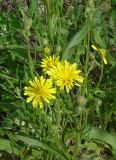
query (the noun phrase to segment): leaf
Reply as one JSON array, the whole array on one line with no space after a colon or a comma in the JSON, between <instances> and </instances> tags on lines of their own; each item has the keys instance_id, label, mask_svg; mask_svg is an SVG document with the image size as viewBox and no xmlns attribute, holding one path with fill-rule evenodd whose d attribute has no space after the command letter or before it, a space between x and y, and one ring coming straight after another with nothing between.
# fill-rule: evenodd
<instances>
[{"instance_id":1,"label":"leaf","mask_svg":"<svg viewBox=\"0 0 116 160\"><path fill-rule=\"evenodd\" d=\"M35 14L38 14L36 13L37 11L37 7L38 3L37 5L38 1L36 0L34 1L30 1L30 8L32 16Z\"/></svg>"},{"instance_id":2,"label":"leaf","mask_svg":"<svg viewBox=\"0 0 116 160\"><path fill-rule=\"evenodd\" d=\"M66 59L70 57L69 50L73 47L80 43L87 33L88 31L88 25L86 25L73 37L66 48L62 57L62 60Z\"/></svg>"},{"instance_id":3,"label":"leaf","mask_svg":"<svg viewBox=\"0 0 116 160\"><path fill-rule=\"evenodd\" d=\"M18 109L19 108L21 107L19 106L23 106L21 105L23 104L18 101L6 100L1 100L0 103L0 112L10 112L8 111L12 112Z\"/></svg>"},{"instance_id":4,"label":"leaf","mask_svg":"<svg viewBox=\"0 0 116 160\"><path fill-rule=\"evenodd\" d=\"M116 11L114 10L113 9L109 17L109 21L110 27L112 28L114 35L115 33L115 25L116 15Z\"/></svg>"},{"instance_id":5,"label":"leaf","mask_svg":"<svg viewBox=\"0 0 116 160\"><path fill-rule=\"evenodd\" d=\"M83 138L86 139L100 140L100 142L103 142L111 146L115 149L116 149L116 136L111 135L111 134L106 131L103 130L99 128L93 127L91 127L91 128L87 130L86 134L83 134Z\"/></svg>"},{"instance_id":6,"label":"leaf","mask_svg":"<svg viewBox=\"0 0 116 160\"><path fill-rule=\"evenodd\" d=\"M22 20L24 24L24 29L27 31L29 31L32 25L32 21L33 22L31 18L26 15L22 9L20 9L20 11L22 15Z\"/></svg>"},{"instance_id":7,"label":"leaf","mask_svg":"<svg viewBox=\"0 0 116 160\"><path fill-rule=\"evenodd\" d=\"M46 150L47 150L52 153L59 157L61 160L66 160L65 156L59 151L52 147L48 145L43 142L38 141L40 140L33 139L29 137L20 135L16 135L14 136L13 134L13 138L15 138L15 140L19 140L33 147L40 147Z\"/></svg>"},{"instance_id":8,"label":"leaf","mask_svg":"<svg viewBox=\"0 0 116 160\"><path fill-rule=\"evenodd\" d=\"M75 137L80 136L80 132L75 130L76 129L73 129L69 130L64 133L63 140L65 144L67 140L73 138L77 138Z\"/></svg>"},{"instance_id":9,"label":"leaf","mask_svg":"<svg viewBox=\"0 0 116 160\"><path fill-rule=\"evenodd\" d=\"M108 55L108 59L112 66L113 67L115 67L116 63L115 60L111 54L106 54Z\"/></svg>"},{"instance_id":10,"label":"leaf","mask_svg":"<svg viewBox=\"0 0 116 160\"><path fill-rule=\"evenodd\" d=\"M20 151L15 147L13 145L9 140L4 139L0 139L0 150L2 150L8 152L9 154L14 153L15 155L19 155Z\"/></svg>"},{"instance_id":11,"label":"leaf","mask_svg":"<svg viewBox=\"0 0 116 160\"><path fill-rule=\"evenodd\" d=\"M100 34L101 30L101 28L97 27L97 28L93 30L94 39L97 44L100 44L98 45L102 48L106 48L106 47L105 43Z\"/></svg>"},{"instance_id":12,"label":"leaf","mask_svg":"<svg viewBox=\"0 0 116 160\"><path fill-rule=\"evenodd\" d=\"M4 74L0 73L0 77L3 78L11 80L17 82L18 80L16 78L12 77L9 76Z\"/></svg>"},{"instance_id":13,"label":"leaf","mask_svg":"<svg viewBox=\"0 0 116 160\"><path fill-rule=\"evenodd\" d=\"M98 140L102 143L104 144L104 143L109 145L113 147L115 150L116 148L116 136L111 135L111 134L106 131L103 130L99 128L93 127L88 127L90 128L86 128L83 132L82 135L82 139L90 140L94 140L94 141ZM65 132L64 137L64 142L65 142L70 138L76 138L76 137L78 138L80 134L80 132L75 130L76 129L72 129L70 130Z\"/></svg>"}]
</instances>

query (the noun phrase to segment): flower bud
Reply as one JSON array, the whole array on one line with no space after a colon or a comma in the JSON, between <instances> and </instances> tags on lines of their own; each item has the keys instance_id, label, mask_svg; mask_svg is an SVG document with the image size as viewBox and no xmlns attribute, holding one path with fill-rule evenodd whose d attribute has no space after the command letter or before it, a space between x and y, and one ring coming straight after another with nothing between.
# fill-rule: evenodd
<instances>
[{"instance_id":1,"label":"flower bud","mask_svg":"<svg viewBox=\"0 0 116 160\"><path fill-rule=\"evenodd\" d=\"M81 106L85 106L87 102L87 99L83 96L78 96L77 101L80 107Z\"/></svg>"},{"instance_id":2,"label":"flower bud","mask_svg":"<svg viewBox=\"0 0 116 160\"><path fill-rule=\"evenodd\" d=\"M97 98L95 98L94 101L96 106L99 107L102 105L102 100Z\"/></svg>"},{"instance_id":3,"label":"flower bud","mask_svg":"<svg viewBox=\"0 0 116 160\"><path fill-rule=\"evenodd\" d=\"M48 40L47 39L43 39L43 45L47 46L48 44Z\"/></svg>"},{"instance_id":4,"label":"flower bud","mask_svg":"<svg viewBox=\"0 0 116 160\"><path fill-rule=\"evenodd\" d=\"M18 125L20 125L20 121L16 116L14 119L14 123Z\"/></svg>"},{"instance_id":5,"label":"flower bud","mask_svg":"<svg viewBox=\"0 0 116 160\"><path fill-rule=\"evenodd\" d=\"M92 60L96 57L95 56L91 51L89 55L91 60Z\"/></svg>"},{"instance_id":6,"label":"flower bud","mask_svg":"<svg viewBox=\"0 0 116 160\"><path fill-rule=\"evenodd\" d=\"M62 47L60 46L56 46L56 51L59 53L62 49Z\"/></svg>"},{"instance_id":7,"label":"flower bud","mask_svg":"<svg viewBox=\"0 0 116 160\"><path fill-rule=\"evenodd\" d=\"M50 48L46 47L44 49L45 54L49 54L50 52Z\"/></svg>"},{"instance_id":8,"label":"flower bud","mask_svg":"<svg viewBox=\"0 0 116 160\"><path fill-rule=\"evenodd\" d=\"M31 130L33 127L31 123L29 123L28 126Z\"/></svg>"},{"instance_id":9,"label":"flower bud","mask_svg":"<svg viewBox=\"0 0 116 160\"><path fill-rule=\"evenodd\" d=\"M23 126L25 126L25 121L22 121L21 124Z\"/></svg>"}]
</instances>

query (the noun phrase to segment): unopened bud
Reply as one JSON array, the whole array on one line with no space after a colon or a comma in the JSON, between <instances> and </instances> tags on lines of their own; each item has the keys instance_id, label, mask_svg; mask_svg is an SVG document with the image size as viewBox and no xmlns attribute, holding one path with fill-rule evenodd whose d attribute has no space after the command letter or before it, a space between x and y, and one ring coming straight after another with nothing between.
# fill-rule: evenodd
<instances>
[{"instance_id":1,"label":"unopened bud","mask_svg":"<svg viewBox=\"0 0 116 160\"><path fill-rule=\"evenodd\" d=\"M77 101L80 107L81 106L85 106L87 102L87 99L83 96L78 96Z\"/></svg>"},{"instance_id":2,"label":"unopened bud","mask_svg":"<svg viewBox=\"0 0 116 160\"><path fill-rule=\"evenodd\" d=\"M48 40L47 39L43 39L43 45L46 45L44 46L48 45Z\"/></svg>"},{"instance_id":3,"label":"unopened bud","mask_svg":"<svg viewBox=\"0 0 116 160\"><path fill-rule=\"evenodd\" d=\"M46 47L45 46L44 51L47 55L48 54L50 53L50 48Z\"/></svg>"},{"instance_id":4,"label":"unopened bud","mask_svg":"<svg viewBox=\"0 0 116 160\"><path fill-rule=\"evenodd\" d=\"M22 121L21 124L23 126L25 126L25 121Z\"/></svg>"},{"instance_id":5,"label":"unopened bud","mask_svg":"<svg viewBox=\"0 0 116 160\"><path fill-rule=\"evenodd\" d=\"M33 127L31 123L29 123L28 126L31 130Z\"/></svg>"},{"instance_id":6,"label":"unopened bud","mask_svg":"<svg viewBox=\"0 0 116 160\"><path fill-rule=\"evenodd\" d=\"M61 52L62 48L61 46L56 46L56 50L57 52Z\"/></svg>"},{"instance_id":7,"label":"unopened bud","mask_svg":"<svg viewBox=\"0 0 116 160\"><path fill-rule=\"evenodd\" d=\"M20 125L20 121L16 116L14 119L14 123L18 125Z\"/></svg>"},{"instance_id":8,"label":"unopened bud","mask_svg":"<svg viewBox=\"0 0 116 160\"><path fill-rule=\"evenodd\" d=\"M91 51L89 55L92 60L93 58L94 60L95 56Z\"/></svg>"},{"instance_id":9,"label":"unopened bud","mask_svg":"<svg viewBox=\"0 0 116 160\"><path fill-rule=\"evenodd\" d=\"M99 107L102 105L102 100L101 100L97 98L96 97L94 101L96 106Z\"/></svg>"}]
</instances>

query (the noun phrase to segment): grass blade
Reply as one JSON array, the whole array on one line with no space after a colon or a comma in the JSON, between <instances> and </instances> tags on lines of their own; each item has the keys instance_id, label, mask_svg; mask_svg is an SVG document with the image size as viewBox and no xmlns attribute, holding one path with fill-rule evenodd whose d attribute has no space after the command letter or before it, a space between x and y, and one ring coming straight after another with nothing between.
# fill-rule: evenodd
<instances>
[{"instance_id":1,"label":"grass blade","mask_svg":"<svg viewBox=\"0 0 116 160\"><path fill-rule=\"evenodd\" d=\"M36 140L26 136L16 135L15 137L16 139L21 141L33 147L40 147L46 150L47 150L52 153L59 157L61 160L66 160L65 156L59 151L52 147L44 143L39 141L40 140Z\"/></svg>"},{"instance_id":2,"label":"grass blade","mask_svg":"<svg viewBox=\"0 0 116 160\"><path fill-rule=\"evenodd\" d=\"M2 150L8 152L9 154L14 153L15 155L19 155L19 150L15 147L13 145L9 140L4 139L0 139L0 150Z\"/></svg>"}]
</instances>

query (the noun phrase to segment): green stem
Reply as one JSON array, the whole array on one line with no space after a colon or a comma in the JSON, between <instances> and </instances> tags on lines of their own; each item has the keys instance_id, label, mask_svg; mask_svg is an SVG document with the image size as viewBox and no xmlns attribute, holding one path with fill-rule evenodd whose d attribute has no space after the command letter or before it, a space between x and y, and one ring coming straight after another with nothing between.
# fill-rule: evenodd
<instances>
[{"instance_id":1,"label":"green stem","mask_svg":"<svg viewBox=\"0 0 116 160\"><path fill-rule=\"evenodd\" d=\"M85 129L88 123L88 117L89 109L87 109L85 108L83 114L84 120L84 124L83 125Z\"/></svg>"},{"instance_id":2,"label":"green stem","mask_svg":"<svg viewBox=\"0 0 116 160\"><path fill-rule=\"evenodd\" d=\"M79 128L80 131L82 128L82 122L83 112L81 112L80 115Z\"/></svg>"},{"instance_id":3,"label":"green stem","mask_svg":"<svg viewBox=\"0 0 116 160\"><path fill-rule=\"evenodd\" d=\"M45 121L47 124L50 131L52 135L52 137L56 143L58 147L62 152L63 154L66 158L66 160L70 160L70 158L69 154L66 153L66 151L65 147L60 139L60 136L58 132L53 126L53 124L52 124L50 119L48 115L47 116L46 112L42 111L44 112L41 112L45 119Z\"/></svg>"},{"instance_id":4,"label":"green stem","mask_svg":"<svg viewBox=\"0 0 116 160\"><path fill-rule=\"evenodd\" d=\"M28 61L30 72L32 79L34 77L33 73L33 69L31 57L30 47L29 38L27 41L27 49L28 57Z\"/></svg>"},{"instance_id":5,"label":"green stem","mask_svg":"<svg viewBox=\"0 0 116 160\"><path fill-rule=\"evenodd\" d=\"M77 120L75 120L76 126L76 138L75 136L76 142L74 150L74 156L75 160L79 160L77 158L79 151L78 153L80 141L80 135L77 134L78 130L77 122L78 124Z\"/></svg>"},{"instance_id":6,"label":"green stem","mask_svg":"<svg viewBox=\"0 0 116 160\"><path fill-rule=\"evenodd\" d=\"M74 160L78 160L77 155L78 157L79 151L79 146L81 143L81 139L82 129L83 125L82 127L83 119L82 121L83 117L83 112L80 113L79 125L77 121L75 121L76 123L76 138L75 136L76 142L74 150ZM79 134L77 133L79 129L79 131L81 131ZM77 124L78 124L78 125L77 126Z\"/></svg>"},{"instance_id":7,"label":"green stem","mask_svg":"<svg viewBox=\"0 0 116 160\"><path fill-rule=\"evenodd\" d=\"M104 130L106 130L107 126L112 114L112 107L109 114L109 116L107 118L105 125Z\"/></svg>"},{"instance_id":8,"label":"green stem","mask_svg":"<svg viewBox=\"0 0 116 160\"><path fill-rule=\"evenodd\" d=\"M23 49L28 49L28 46L14 45L2 45L4 46L0 46L0 49L18 49L16 48ZM30 47L31 50L37 51L42 49L42 47Z\"/></svg>"},{"instance_id":9,"label":"green stem","mask_svg":"<svg viewBox=\"0 0 116 160\"><path fill-rule=\"evenodd\" d=\"M46 4L47 14L47 18L46 16L48 25L48 30L49 38L52 46L52 48L54 44L53 39L53 32L52 19L52 14L49 12L53 9L52 7L50 11L50 5L48 4L50 4L49 0L45 0Z\"/></svg>"},{"instance_id":10,"label":"green stem","mask_svg":"<svg viewBox=\"0 0 116 160\"><path fill-rule=\"evenodd\" d=\"M87 94L87 86L88 72L88 66L89 58L89 54L90 40L90 25L88 25L88 32L87 45L86 58L84 69L85 73L84 82L84 94Z\"/></svg>"},{"instance_id":11,"label":"green stem","mask_svg":"<svg viewBox=\"0 0 116 160\"><path fill-rule=\"evenodd\" d=\"M99 86L103 77L103 72L104 66L102 58L101 61L101 68L100 66L101 70L100 78L96 87L95 89L96 91Z\"/></svg>"}]
</instances>

